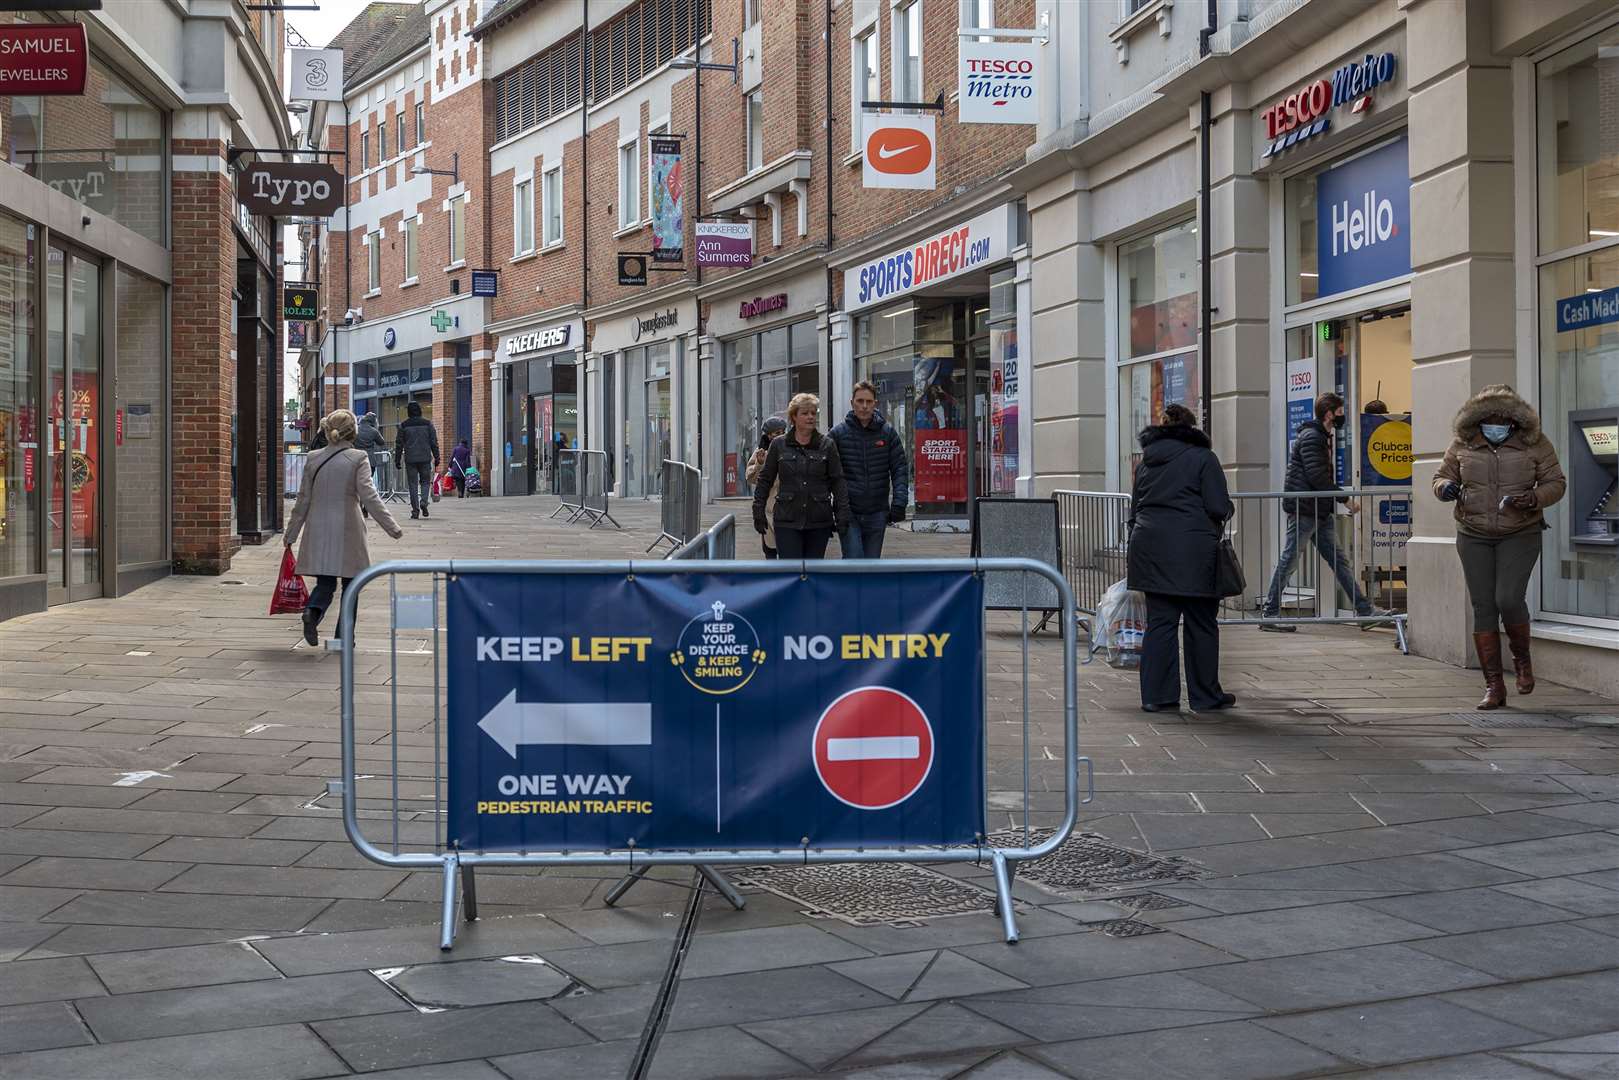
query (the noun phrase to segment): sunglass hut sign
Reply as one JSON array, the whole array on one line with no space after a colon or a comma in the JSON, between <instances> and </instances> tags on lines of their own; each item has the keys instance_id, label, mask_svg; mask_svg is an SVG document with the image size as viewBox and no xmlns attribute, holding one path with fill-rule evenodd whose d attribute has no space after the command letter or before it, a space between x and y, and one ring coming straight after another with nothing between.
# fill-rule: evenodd
<instances>
[{"instance_id":1,"label":"sunglass hut sign","mask_svg":"<svg viewBox=\"0 0 1619 1080\"><path fill-rule=\"evenodd\" d=\"M1361 61L1340 67L1330 77L1317 80L1295 91L1267 109L1262 114L1269 143L1262 157L1269 157L1328 130L1333 112L1347 105L1352 113L1363 113L1371 108L1376 87L1393 81L1398 63L1393 51L1380 54L1366 54Z\"/></svg>"}]
</instances>

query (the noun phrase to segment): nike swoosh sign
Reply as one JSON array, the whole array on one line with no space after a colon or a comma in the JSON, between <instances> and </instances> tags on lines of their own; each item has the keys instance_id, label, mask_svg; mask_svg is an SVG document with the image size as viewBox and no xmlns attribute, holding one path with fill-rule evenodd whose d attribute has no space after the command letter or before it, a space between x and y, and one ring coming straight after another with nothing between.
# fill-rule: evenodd
<instances>
[{"instance_id":1,"label":"nike swoosh sign","mask_svg":"<svg viewBox=\"0 0 1619 1080\"><path fill-rule=\"evenodd\" d=\"M888 159L912 149L920 147L921 143L912 143L897 147L892 147L885 145L880 146L877 152L879 157L883 159Z\"/></svg>"}]
</instances>

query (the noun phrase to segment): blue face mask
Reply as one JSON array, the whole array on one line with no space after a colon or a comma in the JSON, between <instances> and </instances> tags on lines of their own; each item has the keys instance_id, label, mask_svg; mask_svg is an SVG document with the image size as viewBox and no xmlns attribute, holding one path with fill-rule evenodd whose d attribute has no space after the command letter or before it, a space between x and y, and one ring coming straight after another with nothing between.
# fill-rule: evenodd
<instances>
[{"instance_id":1,"label":"blue face mask","mask_svg":"<svg viewBox=\"0 0 1619 1080\"><path fill-rule=\"evenodd\" d=\"M1511 432L1511 426L1507 424L1481 424L1481 431L1487 441L1494 445L1499 445L1507 439Z\"/></svg>"}]
</instances>

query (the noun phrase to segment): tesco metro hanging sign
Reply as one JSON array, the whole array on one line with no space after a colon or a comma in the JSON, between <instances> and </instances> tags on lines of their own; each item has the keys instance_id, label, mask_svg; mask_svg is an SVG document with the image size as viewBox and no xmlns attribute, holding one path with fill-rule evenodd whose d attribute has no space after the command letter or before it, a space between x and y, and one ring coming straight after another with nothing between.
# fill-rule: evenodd
<instances>
[{"instance_id":1,"label":"tesco metro hanging sign","mask_svg":"<svg viewBox=\"0 0 1619 1080\"><path fill-rule=\"evenodd\" d=\"M84 94L88 69L88 48L85 26L77 23L43 25L21 24L0 27L0 97L23 96L77 96Z\"/></svg>"},{"instance_id":2,"label":"tesco metro hanging sign","mask_svg":"<svg viewBox=\"0 0 1619 1080\"><path fill-rule=\"evenodd\" d=\"M1008 257L1011 207L1001 206L905 248L844 270L844 310L853 311L901 296L970 271L983 269Z\"/></svg>"},{"instance_id":3,"label":"tesco metro hanging sign","mask_svg":"<svg viewBox=\"0 0 1619 1080\"><path fill-rule=\"evenodd\" d=\"M1328 296L1411 273L1408 151L1405 137L1317 174L1316 227L1320 297Z\"/></svg>"},{"instance_id":4,"label":"tesco metro hanging sign","mask_svg":"<svg viewBox=\"0 0 1619 1080\"><path fill-rule=\"evenodd\" d=\"M1037 83L1039 47L1032 44L1012 44L993 42L972 42L963 38L958 50L958 118L960 123L1033 124L1038 123Z\"/></svg>"},{"instance_id":5,"label":"tesco metro hanging sign","mask_svg":"<svg viewBox=\"0 0 1619 1080\"><path fill-rule=\"evenodd\" d=\"M1328 78L1319 79L1293 92L1261 113L1269 145L1261 157L1268 157L1324 132L1330 127L1332 111L1347 105L1353 115L1364 112L1372 106L1374 88L1393 80L1396 69L1396 57L1392 51L1377 55L1367 53L1361 61L1340 67Z\"/></svg>"}]
</instances>

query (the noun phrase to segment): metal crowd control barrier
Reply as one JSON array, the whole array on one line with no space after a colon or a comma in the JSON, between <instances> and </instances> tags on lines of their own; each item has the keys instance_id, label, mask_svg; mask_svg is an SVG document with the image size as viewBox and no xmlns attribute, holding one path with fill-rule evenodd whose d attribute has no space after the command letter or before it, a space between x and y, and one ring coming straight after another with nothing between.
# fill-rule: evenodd
<instances>
[{"instance_id":1,"label":"metal crowd control barrier","mask_svg":"<svg viewBox=\"0 0 1619 1080\"><path fill-rule=\"evenodd\" d=\"M1052 854L1074 829L1080 805L1095 795L1092 762L1078 754L1077 668L1073 594L1056 570L1031 559L824 560L797 562L699 560L656 561L433 560L381 562L365 569L342 594L342 626L360 629L360 601L372 584L386 578L388 607L387 684L358 690L354 629L341 636L341 779L328 783L328 794L340 795L345 833L361 855L381 865L407 870L435 870L442 875L441 949L451 949L456 931L457 883L465 921L477 919L476 872L477 867L619 866L630 875L613 890L613 900L654 866L692 866L739 907L741 899L714 867L845 863L973 863L991 860L995 883L995 906L1009 944L1018 940L1012 885L1017 863ZM1010 811L990 787L991 761L983 759L984 830L973 843L819 847L795 837L776 847L640 848L632 845L601 850L468 850L451 843L446 783L451 741L446 705L444 600L457 574L563 577L622 573L628 579L706 574L881 577L931 572L1029 574L1049 582L1058 594L1061 628L1063 757L1052 762L1031 717L1029 609L1022 609L1019 623L1024 691L1021 709L999 719L990 718L986 654L982 721L973 745L987 745L989 724L1019 725L1022 736L1022 802ZM1034 807L1033 790L1056 780L1059 768L1064 797L1061 816L1050 833L1036 840L1035 830L1051 825L1051 809ZM401 666L414 663L403 693L416 695L414 722L404 725L401 710ZM368 742L359 743L357 701L366 705ZM976 613L985 653L990 639L987 615ZM1079 769L1085 763L1088 793L1081 799ZM403 578L419 582L418 592L402 591ZM386 836L368 837L365 826L379 826ZM1003 632L1014 617L995 615ZM430 681L419 668L423 661L432 664ZM1035 813L1049 815L1036 826ZM430 701L419 701L430 685Z\"/></svg>"},{"instance_id":2,"label":"metal crowd control barrier","mask_svg":"<svg viewBox=\"0 0 1619 1080\"><path fill-rule=\"evenodd\" d=\"M701 473L696 467L671 459L664 459L662 465L660 534L645 551L649 553L665 542L675 548L690 542L701 530Z\"/></svg>"},{"instance_id":3,"label":"metal crowd control barrier","mask_svg":"<svg viewBox=\"0 0 1619 1080\"><path fill-rule=\"evenodd\" d=\"M391 454L385 451L373 451L368 454L372 468L374 485L383 501L404 502L408 501L404 488L404 473L403 468L394 464Z\"/></svg>"},{"instance_id":4,"label":"metal crowd control barrier","mask_svg":"<svg viewBox=\"0 0 1619 1080\"><path fill-rule=\"evenodd\" d=\"M608 509L609 492L606 452L599 450L566 449L558 451L557 492L561 501L550 517L567 511L566 525L582 519L587 520L592 529L606 521L616 528L623 528L611 515Z\"/></svg>"},{"instance_id":5,"label":"metal crowd control barrier","mask_svg":"<svg viewBox=\"0 0 1619 1080\"><path fill-rule=\"evenodd\" d=\"M1012 557L1031 558L1055 567L1060 563L1058 512L1056 499L1012 498L977 498L972 505L971 553L973 557ZM1022 575L992 575L986 577L984 605L991 610L1014 610L1029 606L1042 613L1036 632L1044 629L1056 614L1057 593L1045 582L1030 582Z\"/></svg>"},{"instance_id":6,"label":"metal crowd control barrier","mask_svg":"<svg viewBox=\"0 0 1619 1080\"><path fill-rule=\"evenodd\" d=\"M1247 586L1244 594L1221 601L1221 624L1283 629L1302 624L1392 625L1401 652L1408 652L1405 545L1410 532L1412 488L1383 487L1325 492L1232 492L1236 512L1226 530L1243 568ZM1059 503L1063 569L1081 611L1092 615L1105 590L1126 575L1130 496L1121 493L1062 491L1055 493ZM1292 546L1291 568L1278 577L1278 565ZM1275 612L1266 614L1271 592L1276 594Z\"/></svg>"},{"instance_id":7,"label":"metal crowd control barrier","mask_svg":"<svg viewBox=\"0 0 1619 1080\"><path fill-rule=\"evenodd\" d=\"M736 558L736 523L734 514L726 514L719 521L687 543L670 551L665 557L665 561L706 559L711 560L727 560Z\"/></svg>"},{"instance_id":8,"label":"metal crowd control barrier","mask_svg":"<svg viewBox=\"0 0 1619 1080\"><path fill-rule=\"evenodd\" d=\"M283 493L284 497L295 497L299 492L301 487L308 455L306 450L305 452L288 452L284 454L283 460L284 464Z\"/></svg>"}]
</instances>

